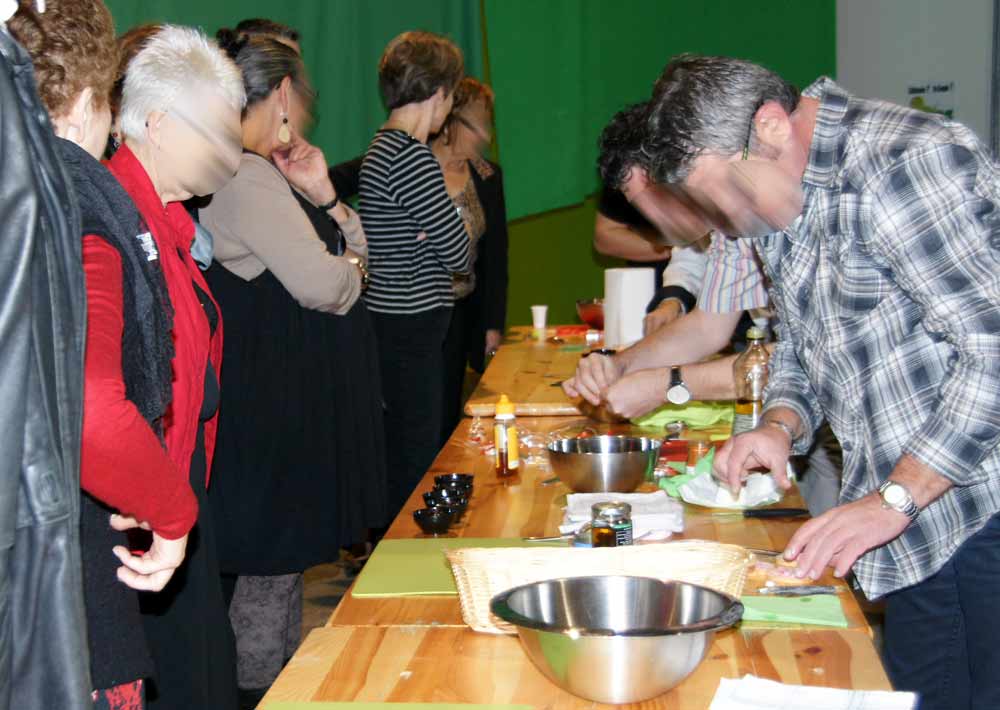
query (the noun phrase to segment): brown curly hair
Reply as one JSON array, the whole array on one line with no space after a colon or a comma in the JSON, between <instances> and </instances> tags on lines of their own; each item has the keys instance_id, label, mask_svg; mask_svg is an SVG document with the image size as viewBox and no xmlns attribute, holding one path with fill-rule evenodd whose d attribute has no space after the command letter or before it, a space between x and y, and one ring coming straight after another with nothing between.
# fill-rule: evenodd
<instances>
[{"instance_id":1,"label":"brown curly hair","mask_svg":"<svg viewBox=\"0 0 1000 710\"><path fill-rule=\"evenodd\" d=\"M65 115L80 92L91 86L98 106L106 106L118 63L118 51L111 14L102 0L48 0L46 11L42 16L34 13L32 0L19 0L19 9L7 23L8 31L27 51L33 62L38 94L52 117L56 118Z\"/></svg>"},{"instance_id":2,"label":"brown curly hair","mask_svg":"<svg viewBox=\"0 0 1000 710\"><path fill-rule=\"evenodd\" d=\"M461 50L447 38L430 32L420 31L407 31L390 41L383 53L378 68L379 86L386 108L392 110L410 103L422 102L431 97L440 87L450 94L464 74L464 62Z\"/></svg>"}]
</instances>

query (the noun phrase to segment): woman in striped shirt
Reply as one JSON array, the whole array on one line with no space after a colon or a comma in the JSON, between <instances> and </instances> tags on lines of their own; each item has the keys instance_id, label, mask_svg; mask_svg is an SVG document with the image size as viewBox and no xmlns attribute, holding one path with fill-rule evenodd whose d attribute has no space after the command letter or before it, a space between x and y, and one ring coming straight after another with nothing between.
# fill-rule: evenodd
<instances>
[{"instance_id":1,"label":"woman in striped shirt","mask_svg":"<svg viewBox=\"0 0 1000 710\"><path fill-rule=\"evenodd\" d=\"M448 194L442 171L426 141L439 131L452 106L454 89L463 74L462 52L447 39L427 32L405 32L390 42L379 63L379 85L390 117L374 137L365 156L360 175L360 212L369 244L369 266L371 282L365 298L375 324L386 405L385 423L387 440L393 442L388 451L389 511L397 511L434 460L439 445L443 382L443 346L454 304L453 275L470 271L469 240L462 220Z\"/></svg>"}]
</instances>

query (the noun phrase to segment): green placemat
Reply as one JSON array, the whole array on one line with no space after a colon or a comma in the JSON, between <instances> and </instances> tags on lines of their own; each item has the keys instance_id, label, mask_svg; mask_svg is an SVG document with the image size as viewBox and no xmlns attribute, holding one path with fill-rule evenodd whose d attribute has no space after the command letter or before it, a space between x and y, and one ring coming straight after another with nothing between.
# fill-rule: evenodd
<instances>
[{"instance_id":1,"label":"green placemat","mask_svg":"<svg viewBox=\"0 0 1000 710\"><path fill-rule=\"evenodd\" d=\"M532 706L522 705L484 704L415 703L362 702L271 702L261 706L262 710L532 710Z\"/></svg>"},{"instance_id":2,"label":"green placemat","mask_svg":"<svg viewBox=\"0 0 1000 710\"><path fill-rule=\"evenodd\" d=\"M644 416L632 421L637 425L643 427L652 427L661 428L672 421L682 421L690 428L700 428L709 427L722 423L732 423L734 415L734 406L732 402L714 402L693 400L684 405L666 404Z\"/></svg>"},{"instance_id":3,"label":"green placemat","mask_svg":"<svg viewBox=\"0 0 1000 710\"><path fill-rule=\"evenodd\" d=\"M518 538L427 538L423 539L383 539L376 547L355 583L352 594L357 597L375 597L429 595L456 595L457 591L452 573L443 552L447 549L483 547L535 547L539 545L566 546L567 542L543 543L526 543Z\"/></svg>"},{"instance_id":4,"label":"green placemat","mask_svg":"<svg viewBox=\"0 0 1000 710\"><path fill-rule=\"evenodd\" d=\"M745 596L740 599L744 606L743 622L774 622L847 628L848 623L838 596L826 594L798 597Z\"/></svg>"}]
</instances>

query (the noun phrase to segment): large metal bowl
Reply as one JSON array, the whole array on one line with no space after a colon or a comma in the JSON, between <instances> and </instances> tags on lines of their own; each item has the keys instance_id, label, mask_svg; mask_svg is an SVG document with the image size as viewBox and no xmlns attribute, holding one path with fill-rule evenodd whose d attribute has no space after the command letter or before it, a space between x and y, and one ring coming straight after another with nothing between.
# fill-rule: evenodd
<instances>
[{"instance_id":1,"label":"large metal bowl","mask_svg":"<svg viewBox=\"0 0 1000 710\"><path fill-rule=\"evenodd\" d=\"M549 461L556 476L574 492L632 492L653 472L661 444L660 440L640 437L603 435L586 438L566 438L550 443L548 447Z\"/></svg>"},{"instance_id":2,"label":"large metal bowl","mask_svg":"<svg viewBox=\"0 0 1000 710\"><path fill-rule=\"evenodd\" d=\"M737 600L715 591L691 584L628 576L598 576L551 580L520 586L493 597L490 608L497 617L516 626L523 649L539 670L558 686L575 695L594 701L617 704L640 702L667 692L691 674L704 658L715 632L735 624L742 617L743 607Z\"/></svg>"}]
</instances>

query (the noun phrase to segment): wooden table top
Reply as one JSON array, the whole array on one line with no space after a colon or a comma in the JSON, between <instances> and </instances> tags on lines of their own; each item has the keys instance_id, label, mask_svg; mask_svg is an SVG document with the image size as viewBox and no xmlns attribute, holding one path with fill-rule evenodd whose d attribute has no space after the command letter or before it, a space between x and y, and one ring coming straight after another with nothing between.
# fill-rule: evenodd
<instances>
[{"instance_id":1,"label":"wooden table top","mask_svg":"<svg viewBox=\"0 0 1000 710\"><path fill-rule=\"evenodd\" d=\"M577 406L563 391L559 383L573 375L581 355L589 350L583 336L566 336L563 343L552 343L546 338L536 338L530 328L512 328L465 406L465 413L470 416L493 416L495 404L501 394L506 394L514 404L516 416L578 416L582 413Z\"/></svg>"},{"instance_id":2,"label":"wooden table top","mask_svg":"<svg viewBox=\"0 0 1000 710\"><path fill-rule=\"evenodd\" d=\"M606 707L571 695L546 680L522 651L516 637L474 633L463 624L457 596L356 598L349 590L324 628L312 631L265 697L262 708L275 701L347 701L509 703L556 709ZM669 693L633 708L707 708L722 677L736 678L748 673L788 683L864 689L891 689L860 606L842 581L828 576L817 583L838 585L849 628L755 626L747 624L717 634L706 658L693 675ZM420 494L433 486L433 474L457 471L474 473L477 483L465 519L453 533L462 537L520 537L553 534L561 520L567 490L562 484L541 485L552 476L546 462L524 464L529 452L522 451L522 469L518 478L500 483L495 477L491 460L469 436L472 419L462 421L387 533L387 538L412 538L421 535L412 518L412 510L423 506ZM774 550L782 550L800 523L796 521L713 517L710 510L685 505L685 532L673 539L704 539ZM577 416L530 417L517 423L526 432L543 435L556 429L590 424L602 431L627 431L628 425L595 424ZM496 382L500 376L489 371L513 361L514 354L538 351L535 362L551 349L522 342L504 344L483 379ZM548 386L549 371L537 371L518 380L526 393ZM801 506L801 497L793 490L780 505Z\"/></svg>"}]
</instances>

